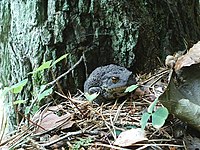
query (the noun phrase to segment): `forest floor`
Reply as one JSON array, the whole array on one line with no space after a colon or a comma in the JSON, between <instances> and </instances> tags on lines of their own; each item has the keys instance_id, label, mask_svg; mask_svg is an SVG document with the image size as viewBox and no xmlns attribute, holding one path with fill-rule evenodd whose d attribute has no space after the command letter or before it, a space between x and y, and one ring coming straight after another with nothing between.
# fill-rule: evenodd
<instances>
[{"instance_id":1,"label":"forest floor","mask_svg":"<svg viewBox=\"0 0 200 150\"><path fill-rule=\"evenodd\" d=\"M186 124L178 119L173 115L169 115L164 125L160 128L155 128L152 124L152 118L148 119L145 129L141 129L141 120L142 116L147 110L158 94L158 92L163 93L166 88L168 80L169 72L162 70L161 74L163 78L153 78L151 74L139 77L143 80L143 87L148 87L147 90L137 90L122 100L110 103L99 105L90 102L85 99L81 91L72 97L70 93L67 96L58 92L54 92L58 94L60 103L54 99L52 103L42 106L38 112L31 119L27 119L28 123L24 122L18 125L17 131L8 134L0 144L1 149L17 149L21 150L44 149L59 149L63 150L67 149L76 150L112 149L113 150L118 149L129 150L133 149L138 150L146 149L161 150L182 150L193 149L197 150L198 148L199 139L189 132ZM159 101L155 107L155 109L163 107ZM145 81L141 78L147 78L152 77Z\"/></svg>"}]
</instances>

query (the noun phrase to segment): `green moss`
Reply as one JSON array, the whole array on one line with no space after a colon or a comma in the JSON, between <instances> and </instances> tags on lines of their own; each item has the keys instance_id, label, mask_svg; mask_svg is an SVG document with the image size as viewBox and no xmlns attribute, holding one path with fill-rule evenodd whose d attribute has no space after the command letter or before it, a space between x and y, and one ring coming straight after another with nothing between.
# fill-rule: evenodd
<instances>
[{"instance_id":1,"label":"green moss","mask_svg":"<svg viewBox=\"0 0 200 150\"><path fill-rule=\"evenodd\" d=\"M3 1L1 2L0 3L0 13L1 11L0 16L1 23L0 34L0 43L6 44L4 43L8 42L8 38L10 31L11 16L10 11L11 13L10 9L10 5L9 2Z\"/></svg>"}]
</instances>

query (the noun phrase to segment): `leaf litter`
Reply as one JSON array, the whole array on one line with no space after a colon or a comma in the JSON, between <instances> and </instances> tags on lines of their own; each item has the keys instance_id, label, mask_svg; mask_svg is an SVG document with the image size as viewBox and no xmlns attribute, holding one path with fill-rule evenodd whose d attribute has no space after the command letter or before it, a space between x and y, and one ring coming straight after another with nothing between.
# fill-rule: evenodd
<instances>
[{"instance_id":1,"label":"leaf litter","mask_svg":"<svg viewBox=\"0 0 200 150\"><path fill-rule=\"evenodd\" d=\"M138 88L127 97L125 98L123 103L117 103L97 105L88 101L84 98L84 94L78 91L78 93L72 97L71 94L65 95L58 93L62 102L54 104L43 106L32 118L27 120L29 124L20 124L15 132L9 135L1 142L0 146L10 149L11 148L23 150L24 149L80 149L84 150L87 149L91 150L96 149L126 149L128 150L133 149L140 150L148 148L153 149L163 149L178 150L187 149L188 138L192 141L190 136L185 132L186 125L180 120L173 115L171 115L165 123L163 127L157 129L152 126L151 119L148 119L147 124L144 131L141 128L140 122L143 113L147 112L147 109L152 102L158 97L159 97L166 92L172 76L172 70L174 66L176 71L182 68L199 62L199 59L195 57L191 59L191 55L189 56L182 56L173 60L172 57L168 57L170 61L166 68L159 68L156 72L142 75L139 76L138 84ZM158 102L155 107L157 109L162 108L162 103ZM184 58L189 63L182 62ZM188 147L192 144L190 143Z\"/></svg>"},{"instance_id":2,"label":"leaf litter","mask_svg":"<svg viewBox=\"0 0 200 150\"><path fill-rule=\"evenodd\" d=\"M14 139L12 134L3 144L11 147L15 147L15 149L54 149L58 148L69 149L77 149L73 146L79 141L85 140L89 138L93 139L86 146L82 143L79 147L81 149L121 149L122 147L126 147L126 149L136 149L148 147L152 147L168 148L175 145L178 148L184 148L183 141L178 139L173 139L173 129L171 128L171 124L167 123L164 127L158 130L158 129L153 128L151 122L146 126L145 130L140 129L140 122L142 114L144 113L155 98L154 93L158 88L164 90L167 83L159 81L155 82L157 80L157 76L151 75L151 80L145 82L144 80L139 82L143 82L143 86L141 88L143 92L135 95L133 93L128 96L123 103L106 104L98 105L90 102L85 99L82 93L77 94L72 98L70 94L66 96L59 94L63 102L57 105L47 106L36 113L29 122L29 126L23 125L26 129L22 130L22 124L16 134ZM155 74L161 74L165 80L169 72L164 69L163 69ZM160 102L156 107L161 107ZM137 99L133 99L133 97L138 97ZM30 138L21 138L25 136Z\"/></svg>"}]
</instances>

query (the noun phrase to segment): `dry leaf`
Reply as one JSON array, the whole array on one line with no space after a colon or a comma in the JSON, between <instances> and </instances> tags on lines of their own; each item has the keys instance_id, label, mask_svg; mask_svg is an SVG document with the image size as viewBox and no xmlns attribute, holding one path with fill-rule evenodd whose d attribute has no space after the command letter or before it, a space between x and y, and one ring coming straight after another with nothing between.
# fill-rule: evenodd
<instances>
[{"instance_id":1,"label":"dry leaf","mask_svg":"<svg viewBox=\"0 0 200 150\"><path fill-rule=\"evenodd\" d=\"M36 133L39 133L45 131L42 129L43 127L44 129L48 131L49 130L55 127L56 121L58 120L58 116L52 112L50 111L45 112L47 113L43 113L45 114L41 116L41 120L38 125L41 126L42 127L41 129L40 127L36 130Z\"/></svg>"},{"instance_id":2,"label":"dry leaf","mask_svg":"<svg viewBox=\"0 0 200 150\"><path fill-rule=\"evenodd\" d=\"M200 63L200 40L196 45L195 43L191 49L190 47L190 50L184 55L178 58L177 62L176 63L174 69L175 67L175 71L177 71L184 67L194 65L192 64L196 64Z\"/></svg>"},{"instance_id":3,"label":"dry leaf","mask_svg":"<svg viewBox=\"0 0 200 150\"><path fill-rule=\"evenodd\" d=\"M196 45L195 43L191 49L184 55L178 58L174 68L176 72L176 77L171 79L167 89L166 88L165 92L159 99L164 106L167 107L171 114L173 114L178 118L185 122L190 126L191 126L199 131L200 131L200 125L199 127L200 121L200 91L199 93L200 85L200 40Z\"/></svg>"},{"instance_id":4,"label":"dry leaf","mask_svg":"<svg viewBox=\"0 0 200 150\"><path fill-rule=\"evenodd\" d=\"M143 129L139 128L135 129L132 129L122 132L119 136L114 143L114 145L123 146L123 147L130 146L131 146L138 142L148 140L145 136L145 131Z\"/></svg>"},{"instance_id":5,"label":"dry leaf","mask_svg":"<svg viewBox=\"0 0 200 150\"><path fill-rule=\"evenodd\" d=\"M56 123L57 126L61 126L62 131L64 129L66 129L72 127L72 125L76 122L72 121L73 116L69 113L66 114L61 116L60 116L58 121Z\"/></svg>"},{"instance_id":6,"label":"dry leaf","mask_svg":"<svg viewBox=\"0 0 200 150\"><path fill-rule=\"evenodd\" d=\"M40 117L41 119L39 123L38 124L40 127L34 132L37 133L45 132L44 131L43 129L47 130L46 131L51 130L55 128L56 128L60 127L58 128L63 129L70 128L74 123L74 121L72 121L72 115L68 113L64 115L60 116L59 116L55 114L51 111L47 111L41 116ZM34 119L36 119L35 117Z\"/></svg>"}]
</instances>

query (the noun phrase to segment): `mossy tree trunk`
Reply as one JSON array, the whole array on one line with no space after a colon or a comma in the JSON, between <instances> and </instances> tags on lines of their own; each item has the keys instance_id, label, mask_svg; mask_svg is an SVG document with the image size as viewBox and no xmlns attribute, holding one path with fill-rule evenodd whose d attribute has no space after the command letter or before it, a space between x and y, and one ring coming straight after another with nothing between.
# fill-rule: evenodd
<instances>
[{"instance_id":1,"label":"mossy tree trunk","mask_svg":"<svg viewBox=\"0 0 200 150\"><path fill-rule=\"evenodd\" d=\"M113 63L126 67L135 72L148 72L160 65L166 55L175 53L175 51L184 50L189 47L200 39L199 0L182 0L172 1L166 0L160 1L142 0L120 0L116 1L110 0L45 0L0 0L0 18L1 22L0 35L0 63L1 71L0 78L4 86L9 86L27 77L27 73L42 64L42 62L52 59L54 60L66 53L69 54L67 60L56 65L52 70L53 75L57 77L67 70L77 62L83 54L85 59L69 74L59 81L65 91L69 90L73 93L77 88L82 89L84 81L87 75L98 66ZM29 77L29 84L22 93L16 96L9 95L8 102L10 104L17 99L22 99L27 100L27 106L34 99L33 95L37 87L41 84L53 80L52 74L45 72L36 80Z\"/></svg>"}]
</instances>

